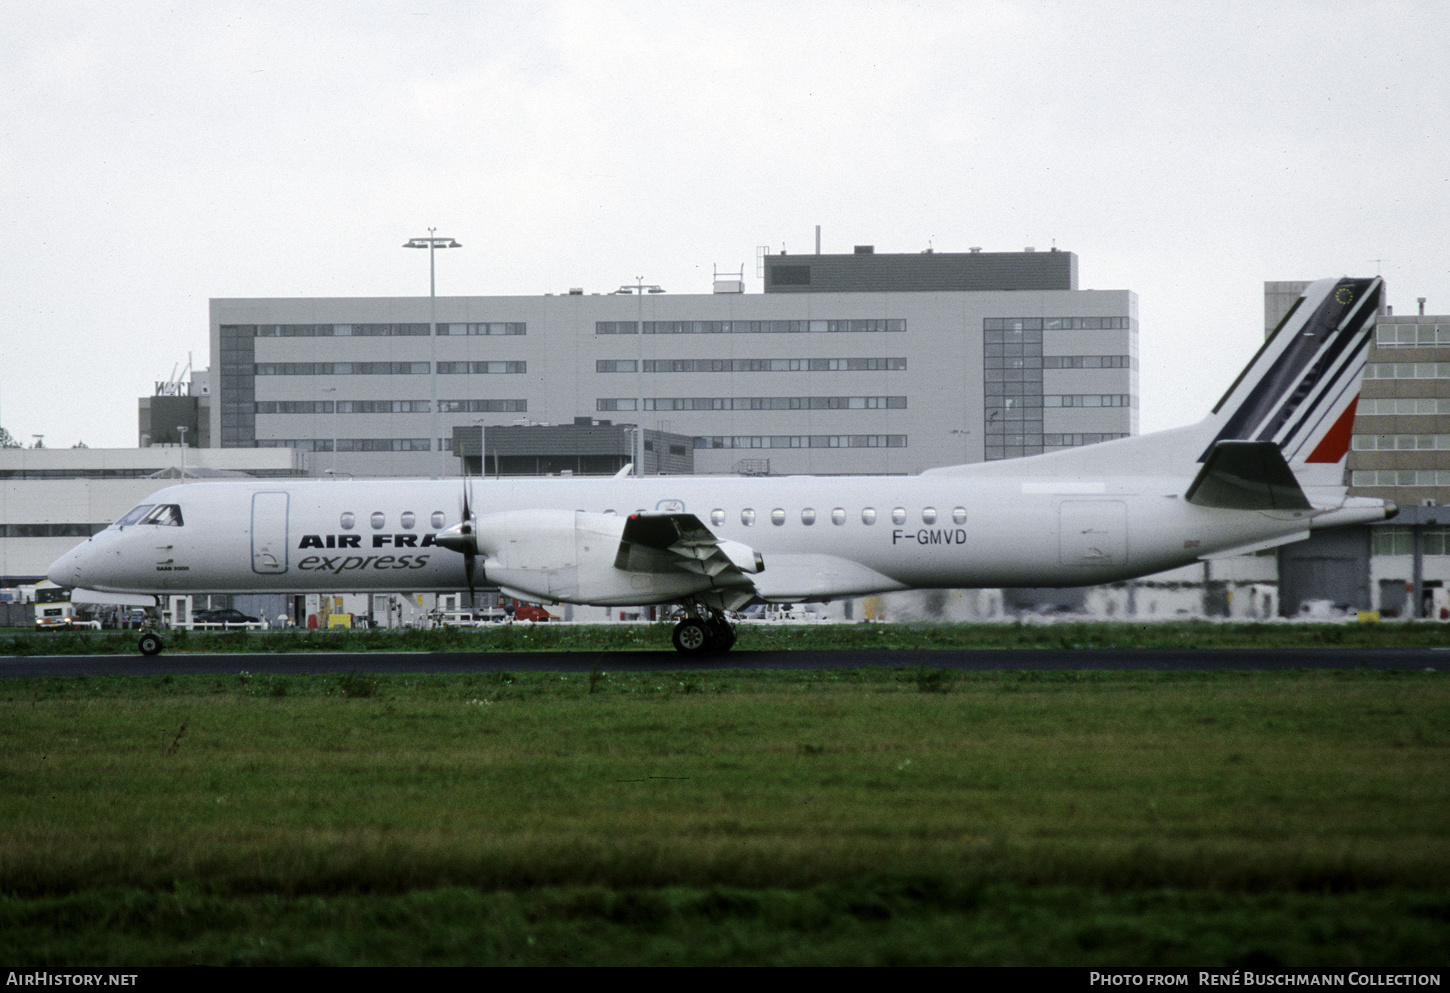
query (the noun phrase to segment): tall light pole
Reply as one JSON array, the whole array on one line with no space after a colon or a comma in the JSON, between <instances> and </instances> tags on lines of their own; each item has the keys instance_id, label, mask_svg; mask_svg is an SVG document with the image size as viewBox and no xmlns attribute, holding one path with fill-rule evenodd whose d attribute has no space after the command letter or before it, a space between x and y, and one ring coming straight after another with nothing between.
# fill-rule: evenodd
<instances>
[{"instance_id":1,"label":"tall light pole","mask_svg":"<svg viewBox=\"0 0 1450 993\"><path fill-rule=\"evenodd\" d=\"M453 238L435 237L436 228L430 227L428 236L412 238L403 247L429 250L430 266L430 314L429 329L430 351L430 401L432 438L429 446L437 445L439 454L437 479L445 476L437 389L436 368L436 273L434 261L434 250L438 248L458 248L462 245Z\"/></svg>"},{"instance_id":2,"label":"tall light pole","mask_svg":"<svg viewBox=\"0 0 1450 993\"><path fill-rule=\"evenodd\" d=\"M636 294L638 298L637 348L636 403L637 423L636 427L637 449L637 458L635 462L635 476L644 476L644 407L643 384L643 343L644 332L643 309L643 297L645 293L656 294L666 292L661 286L650 284L644 284L642 276L637 278L635 286L623 285L615 292L621 295Z\"/></svg>"},{"instance_id":3,"label":"tall light pole","mask_svg":"<svg viewBox=\"0 0 1450 993\"><path fill-rule=\"evenodd\" d=\"M333 457L332 475L336 480L338 465L337 457L339 440L338 421L338 402L335 395L338 391L336 387L330 387L320 390L325 394L329 393L334 395L332 402L334 408L332 422L332 451Z\"/></svg>"},{"instance_id":4,"label":"tall light pole","mask_svg":"<svg viewBox=\"0 0 1450 993\"><path fill-rule=\"evenodd\" d=\"M473 420L480 428L480 478L486 479L487 475L486 468L486 426L484 418L477 418ZM467 476L466 467L466 459L460 459L464 469L463 475Z\"/></svg>"},{"instance_id":5,"label":"tall light pole","mask_svg":"<svg viewBox=\"0 0 1450 993\"><path fill-rule=\"evenodd\" d=\"M181 453L180 478L184 480L185 476L186 462L186 433L188 429L186 425L178 425L177 429L180 434L181 444L180 442Z\"/></svg>"}]
</instances>

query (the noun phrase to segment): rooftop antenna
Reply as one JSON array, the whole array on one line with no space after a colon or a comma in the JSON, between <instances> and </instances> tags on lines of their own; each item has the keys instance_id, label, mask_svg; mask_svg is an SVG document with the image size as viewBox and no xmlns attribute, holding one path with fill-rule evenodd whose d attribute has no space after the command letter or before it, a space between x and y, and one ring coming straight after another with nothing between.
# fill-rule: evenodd
<instances>
[{"instance_id":1,"label":"rooftop antenna","mask_svg":"<svg viewBox=\"0 0 1450 993\"><path fill-rule=\"evenodd\" d=\"M1374 260L1367 260L1376 264L1376 274L1377 276L1381 275L1381 264L1390 260L1386 259L1372 259Z\"/></svg>"}]
</instances>

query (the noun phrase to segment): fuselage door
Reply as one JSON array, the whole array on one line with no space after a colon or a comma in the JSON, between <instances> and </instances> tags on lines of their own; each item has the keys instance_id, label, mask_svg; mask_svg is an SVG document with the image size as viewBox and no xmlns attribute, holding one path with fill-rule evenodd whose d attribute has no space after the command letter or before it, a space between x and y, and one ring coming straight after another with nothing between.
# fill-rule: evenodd
<instances>
[{"instance_id":1,"label":"fuselage door","mask_svg":"<svg viewBox=\"0 0 1450 993\"><path fill-rule=\"evenodd\" d=\"M285 492L260 492L254 494L252 499L251 534L252 572L259 574L284 574L288 568L288 518L289 494Z\"/></svg>"}]
</instances>

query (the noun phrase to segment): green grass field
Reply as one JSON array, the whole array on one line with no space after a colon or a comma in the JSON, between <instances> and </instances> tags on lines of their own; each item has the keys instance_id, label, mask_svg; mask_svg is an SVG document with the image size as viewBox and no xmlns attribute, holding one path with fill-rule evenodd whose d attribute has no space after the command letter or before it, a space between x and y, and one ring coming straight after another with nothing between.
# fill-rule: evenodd
<instances>
[{"instance_id":1,"label":"green grass field","mask_svg":"<svg viewBox=\"0 0 1450 993\"><path fill-rule=\"evenodd\" d=\"M1442 966L1450 952L1450 684L1443 673L950 673L937 670L281 677L255 675L0 681L0 961L15 964L911 963Z\"/></svg>"}]
</instances>

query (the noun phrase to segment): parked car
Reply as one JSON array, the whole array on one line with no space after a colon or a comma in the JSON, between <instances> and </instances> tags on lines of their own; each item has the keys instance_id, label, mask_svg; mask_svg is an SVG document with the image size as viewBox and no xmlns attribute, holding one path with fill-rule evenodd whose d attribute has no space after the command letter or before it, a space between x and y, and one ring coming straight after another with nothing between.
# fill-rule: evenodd
<instances>
[{"instance_id":1,"label":"parked car","mask_svg":"<svg viewBox=\"0 0 1450 993\"><path fill-rule=\"evenodd\" d=\"M499 600L500 606L513 621L544 622L558 619L541 605L508 598L500 596Z\"/></svg>"},{"instance_id":2,"label":"parked car","mask_svg":"<svg viewBox=\"0 0 1450 993\"><path fill-rule=\"evenodd\" d=\"M192 616L193 624L213 624L225 627L238 627L261 624L259 619L245 614L235 609L224 609L195 611Z\"/></svg>"},{"instance_id":3,"label":"parked car","mask_svg":"<svg viewBox=\"0 0 1450 993\"><path fill-rule=\"evenodd\" d=\"M505 617L502 611L481 608L479 609L468 609L437 611L430 615L433 626L479 628L504 621Z\"/></svg>"}]
</instances>

